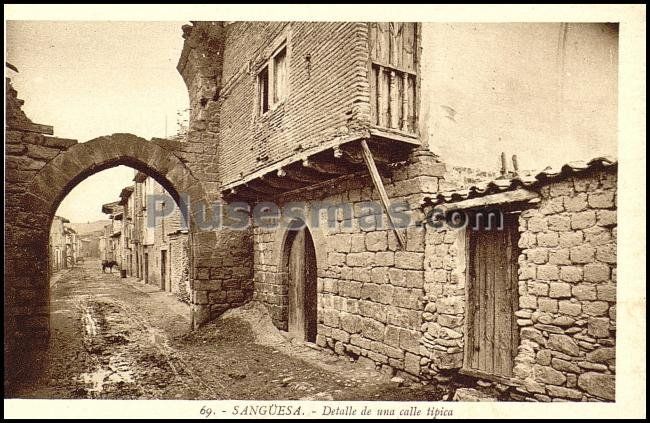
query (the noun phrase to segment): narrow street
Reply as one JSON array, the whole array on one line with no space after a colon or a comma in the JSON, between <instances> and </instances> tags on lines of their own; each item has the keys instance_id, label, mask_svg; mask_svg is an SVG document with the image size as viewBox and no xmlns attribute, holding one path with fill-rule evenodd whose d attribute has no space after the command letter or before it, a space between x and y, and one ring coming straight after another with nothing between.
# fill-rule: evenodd
<instances>
[{"instance_id":1,"label":"narrow street","mask_svg":"<svg viewBox=\"0 0 650 423\"><path fill-rule=\"evenodd\" d=\"M196 331L189 331L189 310L187 305L177 300L172 294L160 291L133 278L121 279L118 271L103 274L98 260L88 260L73 269L54 276L51 289L51 320L52 334L42 377L31 386L25 388L20 396L28 398L177 399L260 399L367 400L440 400L447 391L435 386L392 382L389 377L360 362L352 362L316 347L290 341L274 328L266 314L257 306L248 306L226 313L222 318Z\"/></svg>"}]
</instances>

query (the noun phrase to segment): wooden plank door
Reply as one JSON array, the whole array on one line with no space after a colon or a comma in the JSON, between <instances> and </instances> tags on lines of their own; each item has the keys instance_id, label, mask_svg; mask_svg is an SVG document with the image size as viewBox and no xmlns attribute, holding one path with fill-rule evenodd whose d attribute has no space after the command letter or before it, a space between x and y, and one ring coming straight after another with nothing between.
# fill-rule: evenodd
<instances>
[{"instance_id":1,"label":"wooden plank door","mask_svg":"<svg viewBox=\"0 0 650 423\"><path fill-rule=\"evenodd\" d=\"M161 270L161 277L160 286L161 290L165 291L166 286L166 251L162 250L161 253L161 260L160 264Z\"/></svg>"},{"instance_id":2,"label":"wooden plank door","mask_svg":"<svg viewBox=\"0 0 650 423\"><path fill-rule=\"evenodd\" d=\"M171 282L172 266L172 248L171 243L168 247L167 254L167 273L166 271L167 276L165 284L166 286L166 291L171 292L172 292Z\"/></svg>"},{"instance_id":3,"label":"wooden plank door","mask_svg":"<svg viewBox=\"0 0 650 423\"><path fill-rule=\"evenodd\" d=\"M148 284L149 280L149 266L148 253L145 253L144 256L144 279L146 284Z\"/></svg>"},{"instance_id":4,"label":"wooden plank door","mask_svg":"<svg viewBox=\"0 0 650 423\"><path fill-rule=\"evenodd\" d=\"M312 342L316 342L317 326L317 270L315 250L313 241L308 230L305 230L305 280L304 299L305 321L305 340Z\"/></svg>"},{"instance_id":5,"label":"wooden plank door","mask_svg":"<svg viewBox=\"0 0 650 423\"><path fill-rule=\"evenodd\" d=\"M316 283L317 279L315 261L314 246L309 232L304 228L295 232L294 236L289 245L288 274L289 283L288 302L288 332L302 340L315 341L316 331Z\"/></svg>"},{"instance_id":6,"label":"wooden plank door","mask_svg":"<svg viewBox=\"0 0 650 423\"><path fill-rule=\"evenodd\" d=\"M510 378L518 345L518 329L514 313L518 305L518 280L517 265L518 253L517 246L518 240L517 217L512 215L504 215L504 226L498 229L495 224L491 227L471 228L469 232L468 269L468 332L464 368L479 374Z\"/></svg>"}]
</instances>

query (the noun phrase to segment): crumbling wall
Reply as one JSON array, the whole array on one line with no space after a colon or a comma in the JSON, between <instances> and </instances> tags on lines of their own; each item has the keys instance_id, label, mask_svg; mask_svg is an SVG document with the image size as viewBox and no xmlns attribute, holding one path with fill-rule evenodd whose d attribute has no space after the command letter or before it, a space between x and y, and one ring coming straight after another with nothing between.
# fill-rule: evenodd
<instances>
[{"instance_id":1,"label":"crumbling wall","mask_svg":"<svg viewBox=\"0 0 650 423\"><path fill-rule=\"evenodd\" d=\"M49 337L49 241L50 225L53 218L43 199L35 197L29 190L29 183L46 164L75 144L75 140L64 139L46 135L53 133L52 127L32 123L21 110L22 102L6 77L6 96L7 118L5 130L5 207L4 316L5 388L11 390L14 381L25 377L37 367L37 363L28 361L35 351L46 345Z\"/></svg>"},{"instance_id":2,"label":"crumbling wall","mask_svg":"<svg viewBox=\"0 0 650 423\"><path fill-rule=\"evenodd\" d=\"M223 87L222 76L224 57L225 23L221 22L197 22L183 26L184 46L177 68L187 85L191 108L189 129L185 142L181 143L178 154L183 160L192 164L195 175L200 179L206 196L198 200L210 208L220 199L221 178L219 172L219 163L225 159L220 151L219 140L224 139L222 133L222 110L225 98L220 94ZM250 231L234 231L226 229L214 228L192 228L189 237L192 321L195 327L219 315L228 308L239 306L252 296L252 247ZM191 213L205 222L206 218L201 207L194 207ZM236 146L238 155L243 151L242 146Z\"/></svg>"}]
</instances>

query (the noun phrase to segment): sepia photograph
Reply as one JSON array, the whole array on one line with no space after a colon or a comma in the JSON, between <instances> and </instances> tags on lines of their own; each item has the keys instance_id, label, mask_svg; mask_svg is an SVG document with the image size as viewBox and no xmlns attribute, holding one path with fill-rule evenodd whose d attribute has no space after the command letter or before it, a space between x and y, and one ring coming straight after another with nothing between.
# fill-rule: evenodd
<instances>
[{"instance_id":1,"label":"sepia photograph","mask_svg":"<svg viewBox=\"0 0 650 423\"><path fill-rule=\"evenodd\" d=\"M554 403L569 402L595 417L595 402L614 417L617 409L645 416L645 6L517 7L513 16L504 4L483 15L478 6L433 9L394 5L373 13L366 7L313 5L248 16L233 5L78 6L39 9L29 5L5 5L4 318L4 399L12 417L35 416L33 408L68 404L53 415L89 416L81 407L98 407L107 418L151 410L150 400L190 418L403 417L431 419L469 416L476 405L478 417L542 414L567 418L576 413ZM631 46L642 53L633 62L634 75L625 69Z\"/></svg>"}]
</instances>

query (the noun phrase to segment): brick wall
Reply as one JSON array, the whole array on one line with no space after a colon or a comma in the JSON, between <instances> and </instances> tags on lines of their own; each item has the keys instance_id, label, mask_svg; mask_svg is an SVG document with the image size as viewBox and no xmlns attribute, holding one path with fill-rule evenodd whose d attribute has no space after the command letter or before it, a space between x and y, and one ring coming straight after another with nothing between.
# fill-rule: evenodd
<instances>
[{"instance_id":1,"label":"brick wall","mask_svg":"<svg viewBox=\"0 0 650 423\"><path fill-rule=\"evenodd\" d=\"M221 139L218 150L221 180L224 184L237 180L253 171L305 150L316 147L341 135L347 135L360 129L369 118L369 92L367 76L368 44L366 23L311 22L237 22L226 26L222 82ZM258 114L256 76L279 44L286 40L287 47L288 91L285 101L262 117Z\"/></svg>"}]
</instances>

